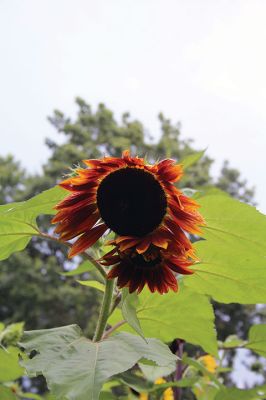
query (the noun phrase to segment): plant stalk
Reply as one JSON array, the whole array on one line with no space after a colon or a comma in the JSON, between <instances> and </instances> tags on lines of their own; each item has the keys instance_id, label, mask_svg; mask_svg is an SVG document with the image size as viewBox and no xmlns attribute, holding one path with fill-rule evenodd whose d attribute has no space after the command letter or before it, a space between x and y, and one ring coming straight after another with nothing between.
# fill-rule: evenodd
<instances>
[{"instance_id":1,"label":"plant stalk","mask_svg":"<svg viewBox=\"0 0 266 400\"><path fill-rule=\"evenodd\" d=\"M183 372L182 361L183 354L184 340L180 339L176 339L176 355L178 356L177 367L175 373L174 381L178 381L182 379ZM174 399L177 400L181 400L182 392L182 388L180 387L175 387L174 390Z\"/></svg>"},{"instance_id":2,"label":"plant stalk","mask_svg":"<svg viewBox=\"0 0 266 400\"><path fill-rule=\"evenodd\" d=\"M107 321L110 314L110 311L115 281L114 279L112 280L107 280L106 283L104 295L102 304L95 332L93 339L94 342L99 341L101 340L106 327Z\"/></svg>"}]
</instances>

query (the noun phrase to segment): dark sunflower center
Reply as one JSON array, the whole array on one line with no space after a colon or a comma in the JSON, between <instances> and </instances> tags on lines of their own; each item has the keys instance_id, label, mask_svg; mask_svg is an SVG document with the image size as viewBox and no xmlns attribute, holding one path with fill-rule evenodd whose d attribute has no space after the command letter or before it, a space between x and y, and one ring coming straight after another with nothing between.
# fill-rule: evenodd
<instances>
[{"instance_id":1,"label":"dark sunflower center","mask_svg":"<svg viewBox=\"0 0 266 400\"><path fill-rule=\"evenodd\" d=\"M141 237L153 231L161 222L166 212L167 203L166 196L162 187L152 174L141 169L133 168L123 168L108 175L100 184L97 193L97 204L102 218L108 227L118 234Z\"/></svg>"},{"instance_id":2,"label":"dark sunflower center","mask_svg":"<svg viewBox=\"0 0 266 400\"><path fill-rule=\"evenodd\" d=\"M133 258L133 260L134 266L138 268L143 269L153 268L159 265L161 261L161 260L160 256L156 257L155 259L147 260L144 259L143 255L139 254Z\"/></svg>"}]
</instances>

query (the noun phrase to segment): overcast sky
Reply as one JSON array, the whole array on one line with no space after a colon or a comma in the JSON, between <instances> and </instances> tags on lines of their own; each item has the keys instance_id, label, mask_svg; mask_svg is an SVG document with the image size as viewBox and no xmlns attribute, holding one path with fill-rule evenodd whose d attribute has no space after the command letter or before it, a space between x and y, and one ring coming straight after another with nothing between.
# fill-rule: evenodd
<instances>
[{"instance_id":1,"label":"overcast sky","mask_svg":"<svg viewBox=\"0 0 266 400\"><path fill-rule=\"evenodd\" d=\"M194 138L197 148L208 148L207 154L217 160L214 172L218 170L224 159L229 159L232 166L237 167L253 186L257 187L257 200L262 211L266 212L265 156L266 146L266 0L260 0L114 0L42 0L0 0L0 65L1 155L11 152L31 171L37 171L49 154L43 143L45 137L55 138L56 134L45 118L56 108L75 116L74 96L81 96L94 106L99 102L105 102L118 116L124 111L129 110L133 117L140 119L151 133L158 135L157 115L160 110L177 122L181 120L183 136Z\"/></svg>"}]
</instances>

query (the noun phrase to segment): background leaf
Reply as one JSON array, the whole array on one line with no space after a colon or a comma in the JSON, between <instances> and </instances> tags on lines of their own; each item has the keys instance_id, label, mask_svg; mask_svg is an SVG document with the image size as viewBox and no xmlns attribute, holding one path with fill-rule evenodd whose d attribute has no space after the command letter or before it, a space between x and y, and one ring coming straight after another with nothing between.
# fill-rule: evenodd
<instances>
[{"instance_id":1,"label":"background leaf","mask_svg":"<svg viewBox=\"0 0 266 400\"><path fill-rule=\"evenodd\" d=\"M265 239L266 233L266 217L258 212L255 208L226 196L215 195L203 197L199 200L201 206L201 212L205 219L207 225L203 230L203 236L206 240L199 241L195 245L200 262L192 267L196 273L185 278L183 283L195 291L211 295L215 300L225 303L237 302L244 304L266 303L266 243Z\"/></svg>"},{"instance_id":2,"label":"background leaf","mask_svg":"<svg viewBox=\"0 0 266 400\"><path fill-rule=\"evenodd\" d=\"M77 280L78 283L84 286L85 286L89 287L94 288L103 292L105 291L105 285L95 280Z\"/></svg>"},{"instance_id":3,"label":"background leaf","mask_svg":"<svg viewBox=\"0 0 266 400\"><path fill-rule=\"evenodd\" d=\"M180 164L182 164L183 168L186 169L199 161L203 156L206 150L201 150L203 151L194 152L193 154L189 155L184 158L180 160Z\"/></svg>"},{"instance_id":4,"label":"background leaf","mask_svg":"<svg viewBox=\"0 0 266 400\"><path fill-rule=\"evenodd\" d=\"M250 328L249 333L249 340L245 347L250 349L260 355L264 357L266 357L266 324L261 324L259 325L255 325Z\"/></svg>"},{"instance_id":5,"label":"background leaf","mask_svg":"<svg viewBox=\"0 0 266 400\"><path fill-rule=\"evenodd\" d=\"M244 346L246 343L247 342L239 338L235 335L229 335L224 342L219 342L219 347L222 348L228 349L229 348L244 347Z\"/></svg>"},{"instance_id":6,"label":"background leaf","mask_svg":"<svg viewBox=\"0 0 266 400\"><path fill-rule=\"evenodd\" d=\"M84 261L76 268L67 272L61 273L60 274L60 275L67 276L71 276L80 275L84 273L88 272L96 268L95 267L90 261Z\"/></svg>"}]
</instances>

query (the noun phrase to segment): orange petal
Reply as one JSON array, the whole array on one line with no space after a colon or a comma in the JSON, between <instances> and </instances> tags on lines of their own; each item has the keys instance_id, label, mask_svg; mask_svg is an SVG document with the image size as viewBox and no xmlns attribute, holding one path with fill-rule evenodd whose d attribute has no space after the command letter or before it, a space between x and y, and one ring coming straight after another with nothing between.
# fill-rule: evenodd
<instances>
[{"instance_id":1,"label":"orange petal","mask_svg":"<svg viewBox=\"0 0 266 400\"><path fill-rule=\"evenodd\" d=\"M139 239L130 239L130 240L126 242L125 240L122 244L120 242L119 246L119 250L123 252L124 251L136 245L139 241Z\"/></svg>"},{"instance_id":2,"label":"orange petal","mask_svg":"<svg viewBox=\"0 0 266 400\"><path fill-rule=\"evenodd\" d=\"M152 239L152 243L156 246L161 248L166 249L168 248L168 240L164 237L160 237L159 234L158 235L154 235Z\"/></svg>"},{"instance_id":3,"label":"orange petal","mask_svg":"<svg viewBox=\"0 0 266 400\"><path fill-rule=\"evenodd\" d=\"M141 254L147 251L151 243L151 238L149 237L145 239L140 242L136 248L136 251L140 254Z\"/></svg>"}]
</instances>

